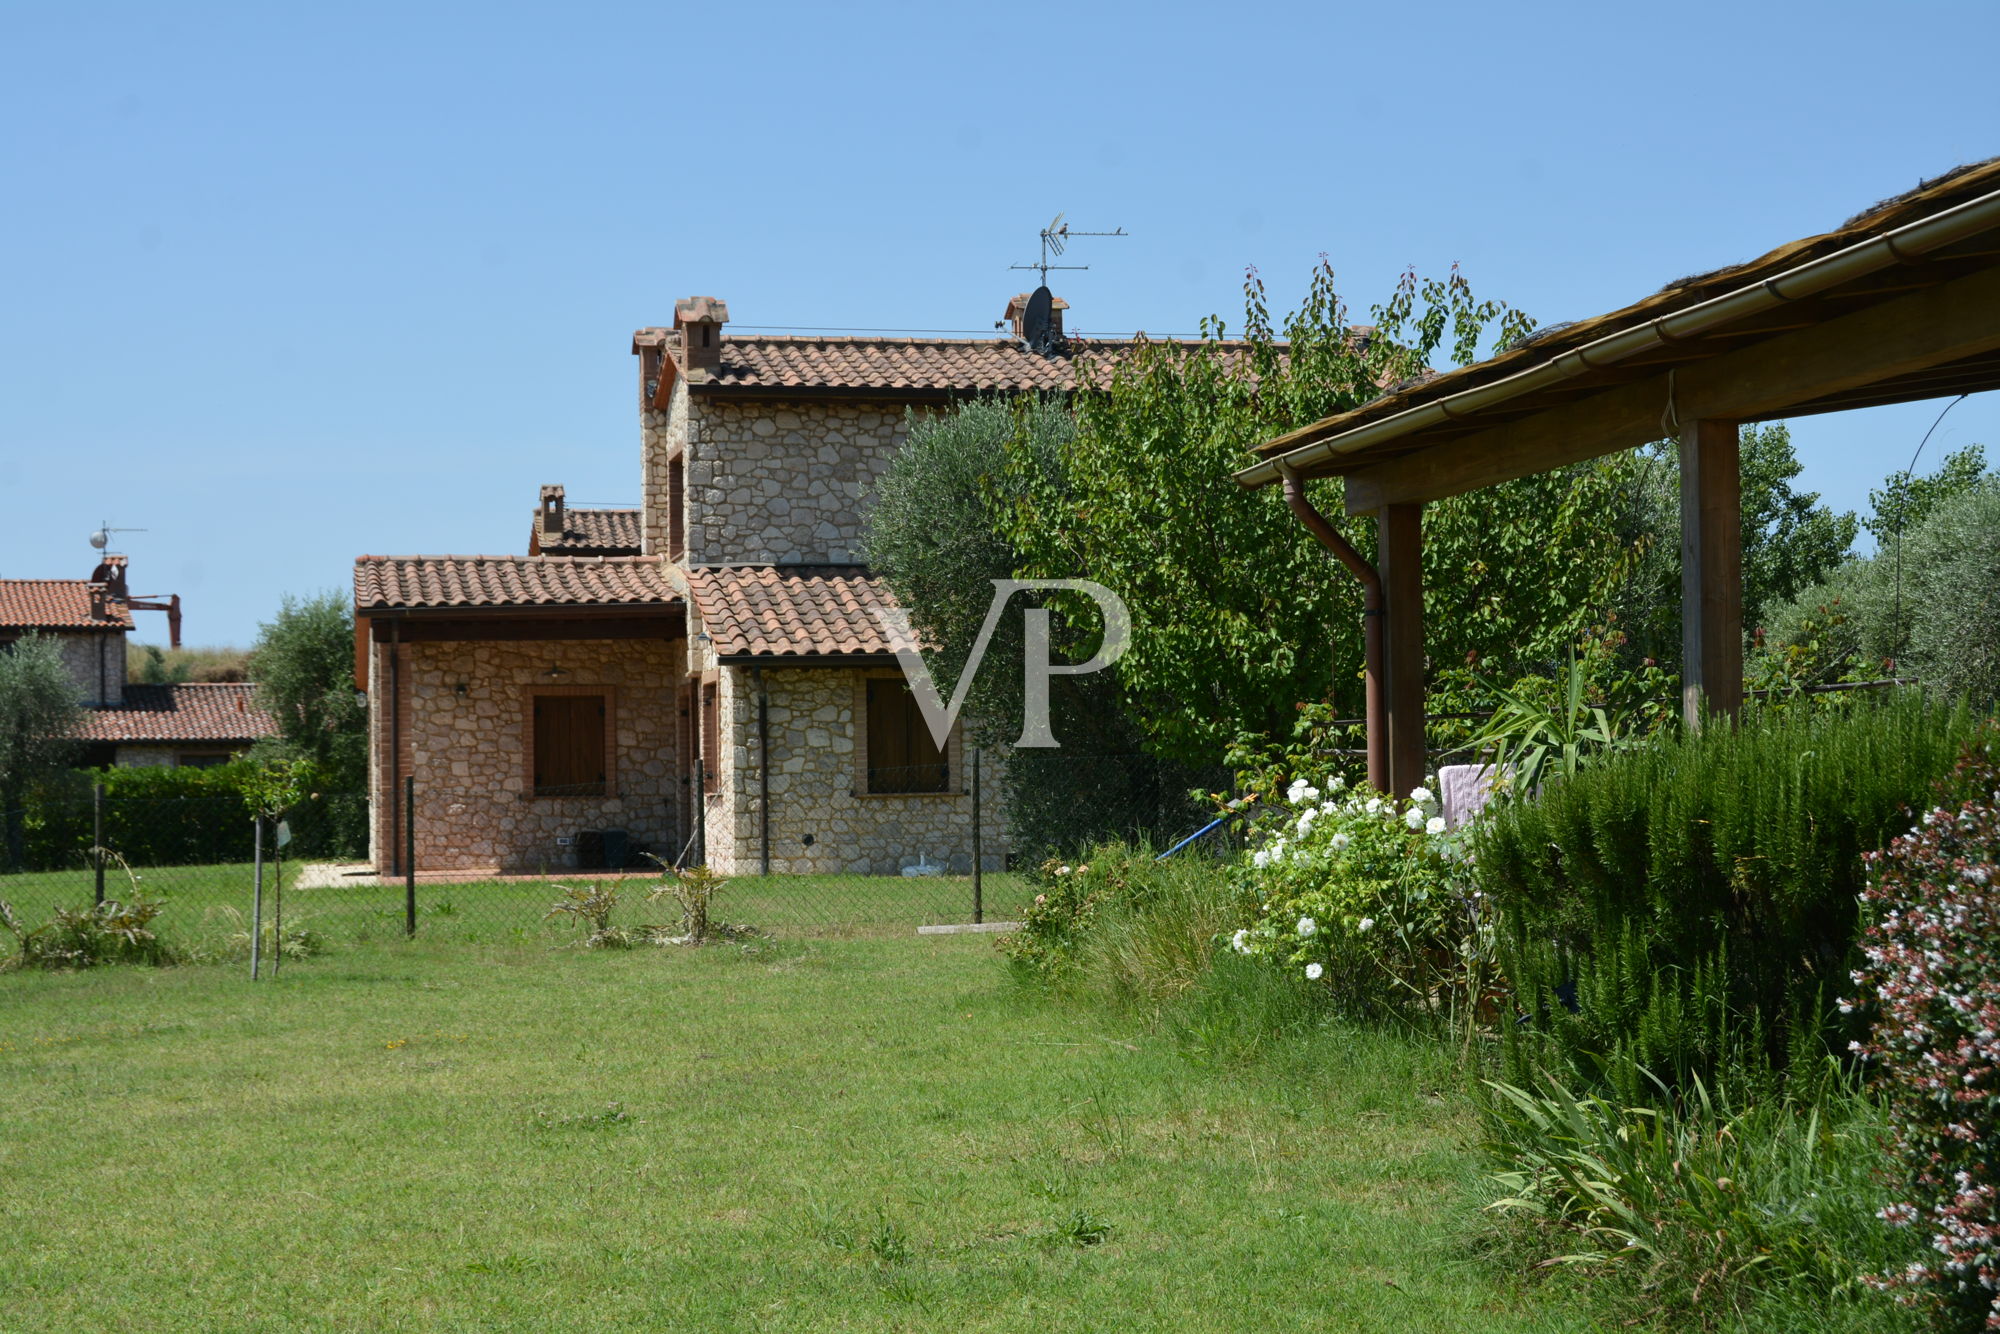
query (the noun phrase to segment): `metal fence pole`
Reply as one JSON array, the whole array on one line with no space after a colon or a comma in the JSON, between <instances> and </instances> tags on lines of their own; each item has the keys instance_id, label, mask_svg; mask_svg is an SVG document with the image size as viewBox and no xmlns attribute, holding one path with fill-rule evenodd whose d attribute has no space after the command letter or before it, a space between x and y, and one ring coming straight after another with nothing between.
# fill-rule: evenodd
<instances>
[{"instance_id":1,"label":"metal fence pole","mask_svg":"<svg viewBox=\"0 0 2000 1334\"><path fill-rule=\"evenodd\" d=\"M254 864L253 915L250 949L251 975L253 981L260 977L261 943L261 920L263 889L263 816L259 813L253 815L253 860Z\"/></svg>"},{"instance_id":2,"label":"metal fence pole","mask_svg":"<svg viewBox=\"0 0 2000 1334\"><path fill-rule=\"evenodd\" d=\"M985 888L980 883L980 750L975 745L972 749L972 923L979 924L986 919L986 903L982 897Z\"/></svg>"},{"instance_id":3,"label":"metal fence pole","mask_svg":"<svg viewBox=\"0 0 2000 1334\"><path fill-rule=\"evenodd\" d=\"M93 855L95 886L95 903L101 907L105 900L104 793L104 785L100 782L93 784Z\"/></svg>"},{"instance_id":4,"label":"metal fence pole","mask_svg":"<svg viewBox=\"0 0 2000 1334\"><path fill-rule=\"evenodd\" d=\"M698 867L707 865L706 848L706 836L704 764L699 758L695 765L694 782L695 862Z\"/></svg>"},{"instance_id":5,"label":"metal fence pole","mask_svg":"<svg viewBox=\"0 0 2000 1334\"><path fill-rule=\"evenodd\" d=\"M405 882L406 936L414 937L417 926L416 871L415 864L415 816L414 775L405 777L404 809L405 817L405 843L404 852Z\"/></svg>"}]
</instances>

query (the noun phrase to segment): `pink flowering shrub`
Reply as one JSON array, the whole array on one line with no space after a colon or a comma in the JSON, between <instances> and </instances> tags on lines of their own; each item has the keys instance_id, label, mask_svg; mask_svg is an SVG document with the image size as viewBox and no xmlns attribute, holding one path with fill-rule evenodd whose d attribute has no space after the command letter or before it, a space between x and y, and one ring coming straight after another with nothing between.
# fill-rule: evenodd
<instances>
[{"instance_id":1,"label":"pink flowering shrub","mask_svg":"<svg viewBox=\"0 0 2000 1334\"><path fill-rule=\"evenodd\" d=\"M1857 1005L1873 1009L1873 1032L1855 1049L1869 1062L1873 1084L1888 1110L1904 1190L1880 1215L1894 1225L1919 1227L1928 1233L1937 1257L1870 1281L1936 1299L1953 1328L2000 1330L2000 1082L2000 771L1994 764L1996 741L1991 736L1972 749L1949 788L1958 800L1930 810L1910 832L1869 857L1869 882L1864 898L1874 916L1864 938L1865 964L1852 975L1861 988Z\"/></svg>"}]
</instances>

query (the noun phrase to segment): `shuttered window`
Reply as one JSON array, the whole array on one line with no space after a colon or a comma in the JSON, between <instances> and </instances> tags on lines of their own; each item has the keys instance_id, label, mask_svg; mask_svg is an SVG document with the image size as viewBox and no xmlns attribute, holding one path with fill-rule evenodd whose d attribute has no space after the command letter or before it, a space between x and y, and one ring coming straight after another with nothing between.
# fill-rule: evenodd
<instances>
[{"instance_id":1,"label":"shuttered window","mask_svg":"<svg viewBox=\"0 0 2000 1334\"><path fill-rule=\"evenodd\" d=\"M685 554L685 476L684 457L675 457L668 466L668 559L679 559Z\"/></svg>"},{"instance_id":2,"label":"shuttered window","mask_svg":"<svg viewBox=\"0 0 2000 1334\"><path fill-rule=\"evenodd\" d=\"M604 795L606 791L606 698L601 695L548 695L534 697L534 788L536 795Z\"/></svg>"},{"instance_id":3,"label":"shuttered window","mask_svg":"<svg viewBox=\"0 0 2000 1334\"><path fill-rule=\"evenodd\" d=\"M867 790L871 793L942 793L948 791L949 777L945 754L936 746L908 684L902 678L875 678L867 680Z\"/></svg>"},{"instance_id":4,"label":"shuttered window","mask_svg":"<svg viewBox=\"0 0 2000 1334\"><path fill-rule=\"evenodd\" d=\"M701 697L702 725L702 759L705 782L704 790L709 793L715 793L720 770L720 751L721 747L718 684L710 683L702 686Z\"/></svg>"}]
</instances>

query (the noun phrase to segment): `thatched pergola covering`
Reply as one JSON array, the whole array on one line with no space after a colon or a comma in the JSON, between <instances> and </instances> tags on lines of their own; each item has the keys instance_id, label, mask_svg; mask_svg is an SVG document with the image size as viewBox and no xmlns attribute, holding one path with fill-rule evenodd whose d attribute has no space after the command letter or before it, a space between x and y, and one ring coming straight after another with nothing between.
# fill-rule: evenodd
<instances>
[{"instance_id":1,"label":"thatched pergola covering","mask_svg":"<svg viewBox=\"0 0 2000 1334\"><path fill-rule=\"evenodd\" d=\"M1304 478L1343 476L1348 513L1376 513L1382 529L1386 648L1383 728L1392 733L1380 785L1408 789L1422 770L1420 512L1422 503L1671 437L1682 442L1685 689L1691 721L1705 709L1733 711L1741 697L1740 567L1736 441L1739 423L2000 389L2000 162L1999 157L1958 169L1865 211L1833 231L1789 242L1753 261L1686 278L1617 311L1540 331L1478 364L1402 384L1376 400L1265 443L1235 479L1247 488L1286 482L1297 510Z\"/></svg>"}]
</instances>

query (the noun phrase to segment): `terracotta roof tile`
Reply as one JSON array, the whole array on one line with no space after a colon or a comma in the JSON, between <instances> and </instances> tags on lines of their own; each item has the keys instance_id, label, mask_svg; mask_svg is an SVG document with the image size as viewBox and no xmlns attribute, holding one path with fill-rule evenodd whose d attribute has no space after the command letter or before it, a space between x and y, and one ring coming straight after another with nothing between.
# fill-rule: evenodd
<instances>
[{"instance_id":1,"label":"terracotta roof tile","mask_svg":"<svg viewBox=\"0 0 2000 1334\"><path fill-rule=\"evenodd\" d=\"M564 606L669 606L676 600L657 557L444 556L363 556L355 562L355 604L358 613L427 608L557 607Z\"/></svg>"},{"instance_id":2,"label":"terracotta roof tile","mask_svg":"<svg viewBox=\"0 0 2000 1334\"><path fill-rule=\"evenodd\" d=\"M0 579L0 627L46 629L133 629L133 622L129 611L123 603L114 600L106 604L105 616L92 617L90 583L85 580Z\"/></svg>"},{"instance_id":3,"label":"terracotta roof tile","mask_svg":"<svg viewBox=\"0 0 2000 1334\"><path fill-rule=\"evenodd\" d=\"M568 508L564 515L564 532L554 537L541 534L539 512L532 517L531 549L544 555L637 556L642 551L641 511L637 509L588 509Z\"/></svg>"},{"instance_id":4,"label":"terracotta roof tile","mask_svg":"<svg viewBox=\"0 0 2000 1334\"><path fill-rule=\"evenodd\" d=\"M715 653L722 658L875 655L889 655L894 650L872 610L897 605L883 582L858 566L785 566L693 567L686 572L695 606L713 640Z\"/></svg>"},{"instance_id":5,"label":"terracotta roof tile","mask_svg":"<svg viewBox=\"0 0 2000 1334\"><path fill-rule=\"evenodd\" d=\"M720 365L698 384L691 376L691 386L703 392L752 389L877 390L888 392L935 391L964 393L1066 391L1075 385L1074 363L1082 353L1102 352L1115 345L1073 342L1047 354L1036 353L1013 339L966 340L880 337L775 335L724 337L720 348Z\"/></svg>"},{"instance_id":6,"label":"terracotta roof tile","mask_svg":"<svg viewBox=\"0 0 2000 1334\"><path fill-rule=\"evenodd\" d=\"M257 686L251 683L187 683L159 685L125 685L123 705L88 710L74 736L79 740L104 743L181 742L248 742L279 734L275 719L257 704Z\"/></svg>"}]
</instances>

